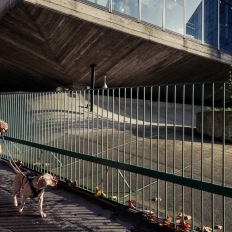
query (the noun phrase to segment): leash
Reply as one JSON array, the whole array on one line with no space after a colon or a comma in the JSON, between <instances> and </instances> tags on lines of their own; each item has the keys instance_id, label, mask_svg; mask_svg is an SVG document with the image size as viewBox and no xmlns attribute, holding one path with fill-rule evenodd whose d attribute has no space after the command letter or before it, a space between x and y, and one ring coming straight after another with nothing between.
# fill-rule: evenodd
<instances>
[{"instance_id":1,"label":"leash","mask_svg":"<svg viewBox=\"0 0 232 232\"><path fill-rule=\"evenodd\" d=\"M15 162L11 154L10 153L8 146L5 140L3 134L2 137L4 146L5 145L9 155L8 158L9 162L13 163L11 164L14 165L15 168L25 177L26 177L24 173L23 173Z\"/></svg>"}]
</instances>

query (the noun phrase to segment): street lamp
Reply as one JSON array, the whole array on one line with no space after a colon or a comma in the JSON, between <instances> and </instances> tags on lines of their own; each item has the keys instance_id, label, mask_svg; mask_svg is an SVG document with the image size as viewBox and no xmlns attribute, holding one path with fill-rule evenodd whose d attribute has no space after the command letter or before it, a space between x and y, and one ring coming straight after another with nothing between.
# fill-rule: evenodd
<instances>
[{"instance_id":1,"label":"street lamp","mask_svg":"<svg viewBox=\"0 0 232 232\"><path fill-rule=\"evenodd\" d=\"M107 76L105 74L104 79L104 86L103 84L102 89L107 89L108 88L106 82L106 78Z\"/></svg>"}]
</instances>

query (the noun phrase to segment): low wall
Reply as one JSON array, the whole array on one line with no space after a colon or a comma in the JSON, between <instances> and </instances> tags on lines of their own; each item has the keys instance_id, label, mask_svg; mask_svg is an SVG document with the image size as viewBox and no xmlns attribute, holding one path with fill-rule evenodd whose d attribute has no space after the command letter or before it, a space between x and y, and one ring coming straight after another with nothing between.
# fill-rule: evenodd
<instances>
[{"instance_id":1,"label":"low wall","mask_svg":"<svg viewBox=\"0 0 232 232\"><path fill-rule=\"evenodd\" d=\"M223 136L223 122L224 124L223 116L223 112L221 111L214 111L214 138L222 140ZM204 125L203 131L204 135L211 137L212 137L212 111L205 111L203 115L204 115L203 125ZM232 111L226 111L225 114L225 140L231 142L232 142ZM197 113L196 124L196 131L201 134L202 130L202 113L200 112Z\"/></svg>"}]
</instances>

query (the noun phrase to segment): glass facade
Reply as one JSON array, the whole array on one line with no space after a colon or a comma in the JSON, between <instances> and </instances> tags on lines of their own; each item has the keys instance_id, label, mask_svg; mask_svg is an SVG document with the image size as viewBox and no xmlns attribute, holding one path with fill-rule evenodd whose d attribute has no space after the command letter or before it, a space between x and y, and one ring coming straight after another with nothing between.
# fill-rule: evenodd
<instances>
[{"instance_id":1,"label":"glass facade","mask_svg":"<svg viewBox=\"0 0 232 232\"><path fill-rule=\"evenodd\" d=\"M168 30L182 35L188 39L193 39L228 53L232 54L232 0L86 0L86 1L108 8L109 12L117 12L136 19L140 22L147 23L157 26L164 30Z\"/></svg>"},{"instance_id":2,"label":"glass facade","mask_svg":"<svg viewBox=\"0 0 232 232\"><path fill-rule=\"evenodd\" d=\"M226 0L222 1L220 1L220 49L224 51L228 51L232 52L232 1Z\"/></svg>"},{"instance_id":3,"label":"glass facade","mask_svg":"<svg viewBox=\"0 0 232 232\"><path fill-rule=\"evenodd\" d=\"M186 24L185 22L186 28L186 36L193 38L197 40L202 40L202 0L194 0L196 1L190 0L186 0Z\"/></svg>"},{"instance_id":4,"label":"glass facade","mask_svg":"<svg viewBox=\"0 0 232 232\"><path fill-rule=\"evenodd\" d=\"M152 1L154 0L141 0L141 21L143 21L157 26L162 27L162 0Z\"/></svg>"},{"instance_id":5,"label":"glass facade","mask_svg":"<svg viewBox=\"0 0 232 232\"><path fill-rule=\"evenodd\" d=\"M180 1L166 0L165 3L165 24L165 29L171 30L172 31L183 35L184 33L184 0Z\"/></svg>"}]
</instances>

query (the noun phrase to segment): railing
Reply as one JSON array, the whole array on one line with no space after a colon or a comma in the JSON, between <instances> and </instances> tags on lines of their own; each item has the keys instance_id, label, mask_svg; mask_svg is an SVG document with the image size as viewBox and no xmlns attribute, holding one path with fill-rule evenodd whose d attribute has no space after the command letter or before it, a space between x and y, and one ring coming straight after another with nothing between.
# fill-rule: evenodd
<instances>
[{"instance_id":1,"label":"railing","mask_svg":"<svg viewBox=\"0 0 232 232\"><path fill-rule=\"evenodd\" d=\"M221 0L214 0L210 1L202 0L151 0L153 1L145 0L78 0L85 3L90 4L96 7L107 10L114 13L118 13L127 17L133 18L139 22L146 23L156 26L163 30L167 30L181 35L186 39L193 39L195 40L231 54L232 52L232 37L230 36L232 32L231 22L232 10L232 5L231 1Z\"/></svg>"},{"instance_id":2,"label":"railing","mask_svg":"<svg viewBox=\"0 0 232 232\"><path fill-rule=\"evenodd\" d=\"M174 227L181 223L176 219L184 219L184 215L190 215L185 222L189 223L192 231L197 231L198 226L202 231L205 226L212 227L219 224L223 226L223 232L231 232L232 224L230 217L231 213L232 191L230 174L231 164L232 146L227 140L229 126L226 122L227 111L225 111L226 100L225 95L226 83L206 83L200 84L144 87L94 90L94 103L92 113L90 109L90 95L92 90L16 94L0 95L0 103L1 107L0 118L8 122L10 128L4 138L2 157L7 159L11 156L16 160L21 160L26 167L41 172L49 172L55 175L59 175L61 180L74 187L83 189L96 194L96 187L98 194L124 205L135 206L135 210L154 212L159 220L163 220L170 216ZM211 138L205 136L205 115L204 110L211 110L213 118L211 124L214 132L218 130L214 119L216 114L215 106L221 107L222 123L220 128L223 132L221 138L216 139L213 132ZM200 92L203 101L197 105L193 98ZM201 124L200 133L196 133L196 124ZM177 99L177 92L182 94L182 99ZM157 219L150 219L155 223Z\"/></svg>"}]
</instances>

